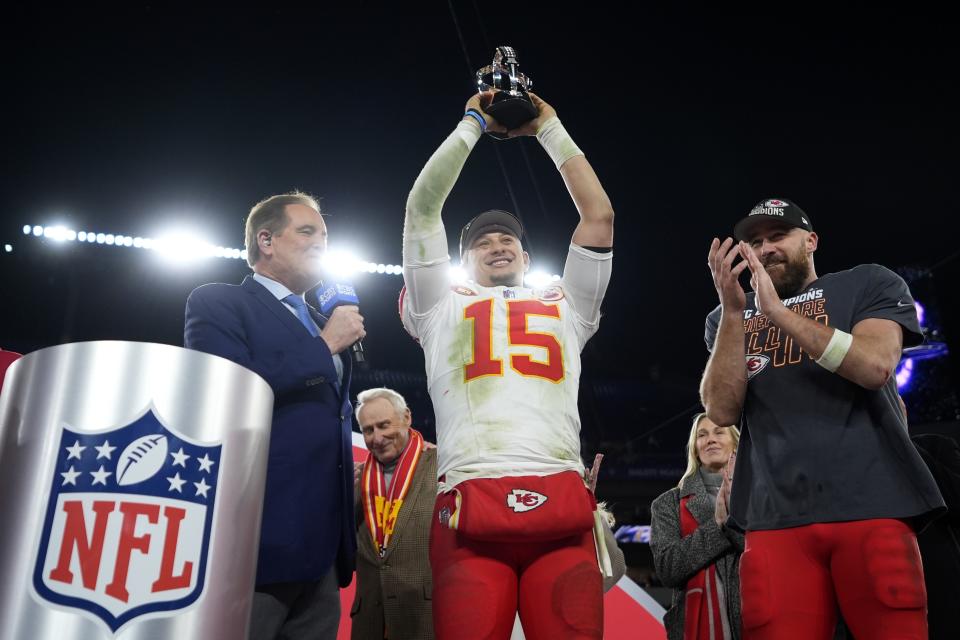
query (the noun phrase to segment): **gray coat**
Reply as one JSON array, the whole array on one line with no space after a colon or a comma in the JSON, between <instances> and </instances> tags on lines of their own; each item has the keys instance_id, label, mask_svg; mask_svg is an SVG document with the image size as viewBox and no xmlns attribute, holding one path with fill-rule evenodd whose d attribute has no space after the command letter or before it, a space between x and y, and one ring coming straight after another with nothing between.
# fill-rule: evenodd
<instances>
[{"instance_id":1,"label":"gray coat","mask_svg":"<svg viewBox=\"0 0 960 640\"><path fill-rule=\"evenodd\" d=\"M696 473L685 479L680 487L671 489L655 499L651 506L652 516L650 543L657 575L664 585L674 588L672 605L664 617L668 640L682 640L686 582L698 572L713 563L723 583L727 614L734 640L741 636L741 615L738 568L744 542L743 534L718 526L714 519L714 505L703 483L700 474ZM700 525L694 533L686 537L681 536L679 508L681 497L692 495L686 506Z\"/></svg>"}]
</instances>

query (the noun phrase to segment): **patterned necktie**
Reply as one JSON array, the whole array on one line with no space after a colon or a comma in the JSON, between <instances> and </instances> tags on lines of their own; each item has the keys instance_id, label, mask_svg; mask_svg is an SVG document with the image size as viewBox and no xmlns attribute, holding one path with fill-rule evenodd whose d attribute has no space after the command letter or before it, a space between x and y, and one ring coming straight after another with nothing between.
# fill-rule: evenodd
<instances>
[{"instance_id":1,"label":"patterned necktie","mask_svg":"<svg viewBox=\"0 0 960 640\"><path fill-rule=\"evenodd\" d=\"M319 334L317 328L310 315L305 302L301 297L295 294L290 294L283 299L286 303L295 308L299 320L313 337L317 337Z\"/></svg>"}]
</instances>

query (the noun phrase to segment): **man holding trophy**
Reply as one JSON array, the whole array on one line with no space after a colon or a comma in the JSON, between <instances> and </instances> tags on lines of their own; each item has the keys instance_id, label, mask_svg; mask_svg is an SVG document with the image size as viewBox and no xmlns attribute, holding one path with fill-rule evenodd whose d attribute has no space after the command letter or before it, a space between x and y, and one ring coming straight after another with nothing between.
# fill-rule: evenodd
<instances>
[{"instance_id":1,"label":"man holding trophy","mask_svg":"<svg viewBox=\"0 0 960 640\"><path fill-rule=\"evenodd\" d=\"M416 180L407 202L403 242L405 287L400 302L401 321L424 350L429 389L437 418L439 489L431 532L434 625L437 639L509 638L518 611L527 638L601 638L603 629L602 581L610 566L592 493L585 485L580 449L577 401L581 349L598 328L601 303L611 274L614 209L592 168L548 104L527 90L529 83L517 70L513 51L503 46L494 61L492 89L471 96L461 121L431 157ZM529 266L520 220L505 211L489 210L474 217L460 232L460 256L469 281L450 283L448 245L440 211L470 153L485 131L501 138L535 135L561 174L580 216L569 247L562 280L539 290L524 286L523 278Z\"/></svg>"}]
</instances>

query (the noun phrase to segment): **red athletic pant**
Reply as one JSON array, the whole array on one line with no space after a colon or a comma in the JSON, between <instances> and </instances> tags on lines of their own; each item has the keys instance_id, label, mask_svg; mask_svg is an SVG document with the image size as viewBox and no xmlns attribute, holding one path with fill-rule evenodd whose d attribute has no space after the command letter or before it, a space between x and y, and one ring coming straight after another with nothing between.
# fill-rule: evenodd
<instances>
[{"instance_id":1,"label":"red athletic pant","mask_svg":"<svg viewBox=\"0 0 960 640\"><path fill-rule=\"evenodd\" d=\"M433 618L436 640L505 640L510 637L518 609L526 640L601 639L603 634L603 588L592 532L564 539L542 542L495 543L471 540L440 524L437 506L434 513L430 544L430 557L433 580Z\"/></svg>"},{"instance_id":2,"label":"red athletic pant","mask_svg":"<svg viewBox=\"0 0 960 640\"><path fill-rule=\"evenodd\" d=\"M900 520L876 519L847 522L817 524L786 529L747 532L740 564L743 640L831 640L836 625L838 604L845 621L855 637L873 640L923 640L927 639L926 596L921 560L914 532Z\"/></svg>"}]
</instances>

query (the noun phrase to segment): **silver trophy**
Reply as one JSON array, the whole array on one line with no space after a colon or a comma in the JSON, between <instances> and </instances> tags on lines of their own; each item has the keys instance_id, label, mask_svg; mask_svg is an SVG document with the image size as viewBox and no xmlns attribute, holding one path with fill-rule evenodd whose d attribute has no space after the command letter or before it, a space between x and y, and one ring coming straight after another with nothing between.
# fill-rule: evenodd
<instances>
[{"instance_id":1,"label":"silver trophy","mask_svg":"<svg viewBox=\"0 0 960 640\"><path fill-rule=\"evenodd\" d=\"M513 48L508 46L501 46L496 48L492 64L477 70L476 77L479 91L495 90L491 104L484 109L507 129L513 130L538 116L538 109L532 102L528 94L532 86L532 80L519 71L517 56ZM497 137L503 137L492 133Z\"/></svg>"}]
</instances>

